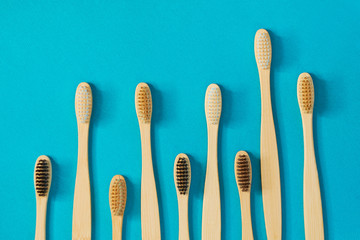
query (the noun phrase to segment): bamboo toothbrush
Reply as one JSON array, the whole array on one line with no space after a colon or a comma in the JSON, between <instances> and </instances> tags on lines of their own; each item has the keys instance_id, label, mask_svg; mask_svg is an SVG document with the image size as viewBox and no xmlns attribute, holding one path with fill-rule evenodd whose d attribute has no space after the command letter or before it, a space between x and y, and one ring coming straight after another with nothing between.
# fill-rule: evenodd
<instances>
[{"instance_id":1,"label":"bamboo toothbrush","mask_svg":"<svg viewBox=\"0 0 360 240\"><path fill-rule=\"evenodd\" d=\"M308 73L301 73L298 79L297 92L299 105L303 124L304 146L304 183L303 190L304 212L305 236L307 240L323 240L324 238L323 216L322 209L321 197L318 174L314 150L313 133L313 123L314 89L312 78Z\"/></svg>"},{"instance_id":2,"label":"bamboo toothbrush","mask_svg":"<svg viewBox=\"0 0 360 240\"><path fill-rule=\"evenodd\" d=\"M263 29L257 31L255 38L255 55L259 73L261 92L261 142L260 146L261 158L261 176L262 186L263 206L267 236L269 240L276 240L281 239L282 231L282 222L281 218L282 214L281 207L281 197L280 176L278 154L276 137L272 110L270 88L270 69L272 54L271 42L270 37L267 31Z\"/></svg>"},{"instance_id":3,"label":"bamboo toothbrush","mask_svg":"<svg viewBox=\"0 0 360 240\"><path fill-rule=\"evenodd\" d=\"M242 222L242 240L253 240L253 233L251 217L250 196L251 190L252 172L250 159L246 151L240 151L236 154L234 166L235 172L235 177L238 187L240 199L241 206Z\"/></svg>"},{"instance_id":4,"label":"bamboo toothbrush","mask_svg":"<svg viewBox=\"0 0 360 240\"><path fill-rule=\"evenodd\" d=\"M141 191L141 214L142 236L142 240L161 240L160 224L158 201L152 161L151 144L151 139L150 134L151 128L152 106L152 100L150 88L146 83L139 83L136 89L135 96L136 111L139 123L141 137L142 157L142 168Z\"/></svg>"},{"instance_id":5,"label":"bamboo toothbrush","mask_svg":"<svg viewBox=\"0 0 360 240\"><path fill-rule=\"evenodd\" d=\"M121 240L122 238L122 229L123 219L126 203L127 197L127 193L126 182L123 176L119 175L115 175L112 179L110 184L109 193L109 202L111 211L112 219L113 240Z\"/></svg>"},{"instance_id":6,"label":"bamboo toothbrush","mask_svg":"<svg viewBox=\"0 0 360 240\"><path fill-rule=\"evenodd\" d=\"M46 240L46 221L47 205L48 197L50 189L52 176L52 170L51 163L50 159L46 156L42 155L37 160L35 165L34 176L34 181L36 196L36 210L37 208L36 217L36 227L35 240Z\"/></svg>"},{"instance_id":7,"label":"bamboo toothbrush","mask_svg":"<svg viewBox=\"0 0 360 240\"><path fill-rule=\"evenodd\" d=\"M220 192L218 170L218 131L221 113L222 105L221 91L218 85L214 84L210 84L207 89L205 99L205 110L207 122L208 136L208 156L203 202L202 225L202 240L217 239L221 239L221 215Z\"/></svg>"},{"instance_id":8,"label":"bamboo toothbrush","mask_svg":"<svg viewBox=\"0 0 360 240\"><path fill-rule=\"evenodd\" d=\"M91 201L90 184L88 162L88 138L90 121L92 109L92 94L90 86L88 83L83 82L78 85L75 98L75 106L78 129L78 163L76 176L73 211L72 240L91 240Z\"/></svg>"},{"instance_id":9,"label":"bamboo toothbrush","mask_svg":"<svg viewBox=\"0 0 360 240\"><path fill-rule=\"evenodd\" d=\"M191 168L189 159L186 154L182 153L176 156L174 167L174 180L176 188L178 201L179 223L179 240L189 240L188 212L188 204L189 192L191 180Z\"/></svg>"}]
</instances>

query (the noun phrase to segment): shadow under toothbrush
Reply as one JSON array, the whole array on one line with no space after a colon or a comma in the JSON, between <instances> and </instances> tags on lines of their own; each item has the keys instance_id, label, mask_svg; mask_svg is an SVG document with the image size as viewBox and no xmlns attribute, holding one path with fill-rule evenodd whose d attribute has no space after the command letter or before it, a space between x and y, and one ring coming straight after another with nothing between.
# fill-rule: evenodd
<instances>
[{"instance_id":1,"label":"shadow under toothbrush","mask_svg":"<svg viewBox=\"0 0 360 240\"><path fill-rule=\"evenodd\" d=\"M221 116L219 124L218 137L218 173L219 179L220 195L221 217L221 239L228 239L227 235L229 234L227 229L228 223L227 219L225 215L227 207L224 200L226 196L225 196L223 176L226 176L226 173L224 171L224 165L223 167L224 162L221 160L224 154L223 149L223 144L225 144L226 139L223 138L224 134L223 132L224 130L223 126L228 124L231 118L231 112L232 114L231 107L232 102L231 99L231 95L229 91L221 85L219 83L218 85L220 88L222 101Z\"/></svg>"},{"instance_id":2,"label":"shadow under toothbrush","mask_svg":"<svg viewBox=\"0 0 360 240\"><path fill-rule=\"evenodd\" d=\"M49 194L48 197L47 211L46 222L46 239L51 239L50 234L51 231L52 233L52 225L53 227L52 220L52 216L53 204L54 200L57 195L59 187L59 186L58 182L56 178L58 170L58 166L56 162L51 156L47 155L50 158L51 164L52 177Z\"/></svg>"},{"instance_id":3,"label":"shadow under toothbrush","mask_svg":"<svg viewBox=\"0 0 360 240\"><path fill-rule=\"evenodd\" d=\"M114 115L114 113L118 107L113 104L119 102L117 98L117 94L113 92L111 86L103 90L105 91L100 91L100 89L93 84L88 82L91 88L93 97L93 106L92 110L91 121L93 126L97 126L101 123L102 126L106 123L113 119ZM106 101L104 101L104 96L106 96ZM111 91L108 90L110 89Z\"/></svg>"},{"instance_id":4,"label":"shadow under toothbrush","mask_svg":"<svg viewBox=\"0 0 360 240\"><path fill-rule=\"evenodd\" d=\"M324 231L324 235L325 239L329 239L328 226L328 222L326 201L324 201L325 197L325 189L322 172L321 163L321 158L319 157L318 142L319 137L318 136L318 115L323 113L327 108L326 104L328 101L325 81L319 78L315 75L311 73L313 79L315 100L314 102L313 121L313 135L314 141L315 157L317 166L319 181L323 214Z\"/></svg>"},{"instance_id":5,"label":"shadow under toothbrush","mask_svg":"<svg viewBox=\"0 0 360 240\"><path fill-rule=\"evenodd\" d=\"M93 166L92 157L94 153L94 148L93 150L94 145L92 140L94 136L94 125L97 125L96 121L98 118L98 112L99 106L98 106L102 101L99 92L95 86L91 83L88 82L91 88L93 101L92 104L92 112L89 129L88 150L88 154L89 176L90 182L91 204L91 235L93 240L96 240L97 227L97 214L95 205L96 201L95 197L94 184L93 179L97 179L97 177L93 171L92 172Z\"/></svg>"},{"instance_id":6,"label":"shadow under toothbrush","mask_svg":"<svg viewBox=\"0 0 360 240\"><path fill-rule=\"evenodd\" d=\"M194 220L195 220L195 216L201 216L202 212L202 207L198 208L195 208L194 204L196 201L196 199L202 199L203 197L204 185L204 175L200 173L204 173L204 170L201 164L196 159L196 158L189 154L187 154L190 160L191 168L191 179L189 197L189 210L188 214L189 218L189 231L190 239L199 239L196 236L197 233L193 227L191 227L195 225ZM201 237L201 228L199 234L200 239ZM199 173L200 174L193 174L195 173Z\"/></svg>"},{"instance_id":7,"label":"shadow under toothbrush","mask_svg":"<svg viewBox=\"0 0 360 240\"><path fill-rule=\"evenodd\" d=\"M251 194L251 200L250 198L251 206L251 215L254 239L261 239L258 233L259 233L258 228L256 222L256 216L261 216L262 210L263 209L255 207L256 205L256 200L255 195L257 195L261 196L261 191L260 162L260 158L255 156L251 152L247 152L250 158L252 171Z\"/></svg>"},{"instance_id":8,"label":"shadow under toothbrush","mask_svg":"<svg viewBox=\"0 0 360 240\"><path fill-rule=\"evenodd\" d=\"M221 132L222 131L221 126L225 125L227 126L231 124L232 124L233 116L234 113L233 104L235 98L234 97L234 92L231 91L223 86L219 84L218 84L220 88L221 92L222 102L222 107L219 129L219 137Z\"/></svg>"},{"instance_id":9,"label":"shadow under toothbrush","mask_svg":"<svg viewBox=\"0 0 360 240\"><path fill-rule=\"evenodd\" d=\"M146 83L149 85L152 97L152 106L151 135L151 148L152 152L153 168L155 181L158 200L159 215L160 221L160 226L161 236L165 236L166 223L164 220L164 215L162 206L163 206L161 190L159 183L159 179L158 162L159 158L157 156L157 142L158 137L156 131L157 125L161 122L163 105L163 98L161 92L152 86L152 84Z\"/></svg>"},{"instance_id":10,"label":"shadow under toothbrush","mask_svg":"<svg viewBox=\"0 0 360 240\"><path fill-rule=\"evenodd\" d=\"M133 201L134 197L134 188L132 183L126 176L122 175L125 179L126 183L127 194L127 198L124 215L123 218L122 235L122 239L126 239L127 231L127 217L132 213L135 206L134 203L136 201Z\"/></svg>"},{"instance_id":11,"label":"shadow under toothbrush","mask_svg":"<svg viewBox=\"0 0 360 240\"><path fill-rule=\"evenodd\" d=\"M284 156L282 147L284 142L287 140L282 138L286 136L281 136L281 132L279 126L278 114L277 105L277 95L278 97L277 91L274 85L277 79L276 70L282 63L283 55L279 55L283 52L283 46L281 38L271 31L269 31L273 51L271 65L272 65L270 73L270 85L271 99L273 114L274 123L276 135L278 152L279 164L280 177L281 191L281 207L282 215L281 219L282 225L282 238L287 240L287 210L288 206L285 197L286 183L285 178L286 180L286 174L285 167L283 162Z\"/></svg>"},{"instance_id":12,"label":"shadow under toothbrush","mask_svg":"<svg viewBox=\"0 0 360 240\"><path fill-rule=\"evenodd\" d=\"M286 64L284 60L285 56L283 55L287 52L284 50L283 39L283 38L277 35L277 34L270 30L267 30L270 36L271 42L272 51L271 62L271 70L279 68L284 67L285 63L287 66L289 63L288 61L292 59L288 58L287 59ZM294 49L296 48L292 48L292 52Z\"/></svg>"}]
</instances>

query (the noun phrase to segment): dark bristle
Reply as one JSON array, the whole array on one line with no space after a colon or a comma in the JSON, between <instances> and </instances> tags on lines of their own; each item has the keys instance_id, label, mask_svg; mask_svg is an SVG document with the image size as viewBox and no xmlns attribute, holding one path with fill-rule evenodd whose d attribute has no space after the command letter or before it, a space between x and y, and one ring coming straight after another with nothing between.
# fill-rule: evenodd
<instances>
[{"instance_id":1,"label":"dark bristle","mask_svg":"<svg viewBox=\"0 0 360 240\"><path fill-rule=\"evenodd\" d=\"M181 195L185 195L187 193L189 186L189 170L188 163L186 158L180 157L177 162L176 165L176 185L178 190Z\"/></svg>"},{"instance_id":2,"label":"dark bristle","mask_svg":"<svg viewBox=\"0 0 360 240\"><path fill-rule=\"evenodd\" d=\"M50 181L49 183L50 177L50 167L48 161L42 159L38 161L38 162L35 169L35 185L36 193L40 196L46 196L48 192Z\"/></svg>"},{"instance_id":3,"label":"dark bristle","mask_svg":"<svg viewBox=\"0 0 360 240\"><path fill-rule=\"evenodd\" d=\"M236 163L236 173L237 183L239 186L241 190L241 191L246 192L250 190L251 180L250 172L251 170L249 164L249 160L247 156L243 154L242 154L238 156Z\"/></svg>"}]
</instances>

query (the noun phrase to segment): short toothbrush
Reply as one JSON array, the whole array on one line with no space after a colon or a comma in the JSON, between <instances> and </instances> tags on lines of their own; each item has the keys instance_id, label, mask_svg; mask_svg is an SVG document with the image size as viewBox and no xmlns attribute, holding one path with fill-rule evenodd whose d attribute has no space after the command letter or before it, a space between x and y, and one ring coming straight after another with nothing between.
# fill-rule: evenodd
<instances>
[{"instance_id":1,"label":"short toothbrush","mask_svg":"<svg viewBox=\"0 0 360 240\"><path fill-rule=\"evenodd\" d=\"M126 203L127 197L127 193L126 182L123 176L119 175L115 175L112 179L110 184L109 193L109 201L112 219L112 222L113 240L121 240L122 238L122 230L123 220Z\"/></svg>"},{"instance_id":2,"label":"short toothbrush","mask_svg":"<svg viewBox=\"0 0 360 240\"><path fill-rule=\"evenodd\" d=\"M218 170L218 132L222 106L222 102L221 91L218 85L214 84L210 84L207 89L205 99L205 111L207 123L208 137L208 154L206 175L204 191L202 221L202 239L205 240L221 240L221 215L220 192Z\"/></svg>"},{"instance_id":3,"label":"short toothbrush","mask_svg":"<svg viewBox=\"0 0 360 240\"><path fill-rule=\"evenodd\" d=\"M92 92L89 84L84 82L78 85L75 97L75 106L78 129L78 163L76 177L74 197L73 210L72 240L91 240L91 200L90 185L88 161L88 140L90 120L92 111Z\"/></svg>"},{"instance_id":4,"label":"short toothbrush","mask_svg":"<svg viewBox=\"0 0 360 240\"><path fill-rule=\"evenodd\" d=\"M261 163L261 177L262 187L263 205L265 221L267 236L269 240L276 240L281 239L282 233L282 222L281 197L280 176L277 143L273 117L271 101L270 86L270 70L272 54L272 50L270 37L267 31L263 29L257 31L255 38L255 55L259 73L261 92L261 141L260 145Z\"/></svg>"},{"instance_id":5,"label":"short toothbrush","mask_svg":"<svg viewBox=\"0 0 360 240\"><path fill-rule=\"evenodd\" d=\"M188 204L189 194L191 179L191 168L189 159L186 154L182 153L176 156L174 167L174 180L176 188L177 195L178 201L179 223L179 240L189 240L189 235L188 212Z\"/></svg>"},{"instance_id":6,"label":"short toothbrush","mask_svg":"<svg viewBox=\"0 0 360 240\"><path fill-rule=\"evenodd\" d=\"M250 199L251 191L252 171L250 159L248 154L244 151L239 151L236 155L234 165L235 177L238 187L240 199L241 206L242 224L242 240L253 240L253 233L251 215L251 208Z\"/></svg>"},{"instance_id":7,"label":"short toothbrush","mask_svg":"<svg viewBox=\"0 0 360 240\"><path fill-rule=\"evenodd\" d=\"M322 210L321 195L317 168L315 156L313 134L313 118L314 96L314 88L311 76L307 73L301 73L298 79L297 92L299 105L303 124L304 146L304 183L303 190L305 237L308 240L323 240L324 236L323 215Z\"/></svg>"},{"instance_id":8,"label":"short toothbrush","mask_svg":"<svg viewBox=\"0 0 360 240\"><path fill-rule=\"evenodd\" d=\"M52 176L52 170L51 163L50 159L46 156L42 155L37 160L35 165L34 176L34 181L36 196L36 223L35 240L46 240L46 219L47 207L48 197L50 189Z\"/></svg>"},{"instance_id":9,"label":"short toothbrush","mask_svg":"<svg viewBox=\"0 0 360 240\"><path fill-rule=\"evenodd\" d=\"M158 202L156 186L153 168L151 146L151 134L150 136L151 128L152 106L152 98L149 86L145 83L139 83L136 89L135 96L136 111L139 123L141 137L142 159L142 167L141 190L141 214L142 236L142 240L161 240L160 222Z\"/></svg>"}]
</instances>

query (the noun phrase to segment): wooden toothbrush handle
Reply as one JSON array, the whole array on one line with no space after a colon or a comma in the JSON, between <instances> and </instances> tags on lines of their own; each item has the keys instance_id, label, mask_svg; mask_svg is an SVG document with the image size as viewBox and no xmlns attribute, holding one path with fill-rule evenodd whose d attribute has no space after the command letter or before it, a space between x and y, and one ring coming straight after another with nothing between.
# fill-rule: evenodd
<instances>
[{"instance_id":1,"label":"wooden toothbrush handle","mask_svg":"<svg viewBox=\"0 0 360 240\"><path fill-rule=\"evenodd\" d=\"M142 240L160 240L161 238L159 211L157 193L155 180L154 175L152 159L151 147L150 128L149 124L143 127L141 131L142 158L142 168L141 191L141 214L142 236Z\"/></svg>"},{"instance_id":2,"label":"wooden toothbrush handle","mask_svg":"<svg viewBox=\"0 0 360 240\"><path fill-rule=\"evenodd\" d=\"M314 149L313 137L312 120L310 116L307 118L303 118L304 126L303 124L304 130L304 187L303 191L304 209L304 216L305 234L306 240L323 240L324 238L323 214L322 210L321 195L317 168Z\"/></svg>"},{"instance_id":3,"label":"wooden toothbrush handle","mask_svg":"<svg viewBox=\"0 0 360 240\"><path fill-rule=\"evenodd\" d=\"M251 215L251 210L250 197L250 193L248 192L242 192L240 193L241 203L241 207L242 227L242 240L253 240L253 233Z\"/></svg>"},{"instance_id":4,"label":"wooden toothbrush handle","mask_svg":"<svg viewBox=\"0 0 360 240\"><path fill-rule=\"evenodd\" d=\"M260 75L261 81L261 102L262 106L261 115L261 141L260 145L261 159L261 174L262 190L264 214L267 236L269 240L277 240L281 239L282 231L282 222L281 199L280 177L278 153L276 136L273 117L271 101L270 87L269 72L268 75ZM268 77L268 81L264 79Z\"/></svg>"},{"instance_id":5,"label":"wooden toothbrush handle","mask_svg":"<svg viewBox=\"0 0 360 240\"><path fill-rule=\"evenodd\" d=\"M188 198L187 196L185 197L180 196L178 200L179 210L179 240L189 240L189 234L188 215Z\"/></svg>"},{"instance_id":6,"label":"wooden toothbrush handle","mask_svg":"<svg viewBox=\"0 0 360 240\"><path fill-rule=\"evenodd\" d=\"M112 239L115 240L121 240L122 238L122 231L123 217L121 216L114 216L112 220L112 229L113 235Z\"/></svg>"},{"instance_id":7,"label":"wooden toothbrush handle","mask_svg":"<svg viewBox=\"0 0 360 240\"><path fill-rule=\"evenodd\" d=\"M73 212L73 221L72 240L91 240L91 200L90 181L89 177L88 156L88 129L79 127L79 138L78 163L76 177L74 197Z\"/></svg>"},{"instance_id":8,"label":"wooden toothbrush handle","mask_svg":"<svg viewBox=\"0 0 360 240\"><path fill-rule=\"evenodd\" d=\"M221 207L220 196L219 177L218 173L217 142L217 128L215 129L208 129L209 134L208 149L208 155L206 175L204 193L203 203L202 224L202 240L221 240Z\"/></svg>"},{"instance_id":9,"label":"wooden toothbrush handle","mask_svg":"<svg viewBox=\"0 0 360 240\"><path fill-rule=\"evenodd\" d=\"M37 197L36 208L36 223L35 240L45 240L46 238L46 222L47 202L47 197Z\"/></svg>"}]
</instances>

